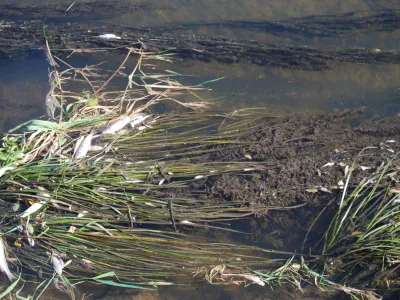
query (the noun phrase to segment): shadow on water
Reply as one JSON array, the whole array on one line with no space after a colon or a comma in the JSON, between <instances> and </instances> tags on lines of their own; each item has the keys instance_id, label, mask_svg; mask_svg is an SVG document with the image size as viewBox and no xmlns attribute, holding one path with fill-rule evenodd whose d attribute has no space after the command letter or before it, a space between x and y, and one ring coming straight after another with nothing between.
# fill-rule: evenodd
<instances>
[{"instance_id":1,"label":"shadow on water","mask_svg":"<svg viewBox=\"0 0 400 300\"><path fill-rule=\"evenodd\" d=\"M211 101L214 105L210 108L226 111L248 107L266 106L276 113L321 112L336 108L349 108L368 105L376 114L391 115L394 109L400 109L400 70L398 65L366 65L344 64L325 71L300 71L258 66L244 63L230 64L184 60L157 64L157 71L170 70L182 74L181 82L185 84L198 84L207 80L226 77L208 85L212 90L200 93L202 98ZM362 10L391 9L400 9L400 2L391 0L377 1L322 1L318 0L288 1L277 0L271 1L176 1L158 1L157 5L170 5L173 9L167 10L142 10L128 14L97 16L115 24L147 26L186 21L233 20L258 20L297 17L314 14L331 14ZM45 115L44 98L49 89L47 61L43 51L36 51L21 59L0 59L0 132L4 133L22 122ZM292 251L298 249L313 215L305 209L304 214L296 212L279 212L259 218L236 222L233 227L254 233L238 238L243 242ZM182 287L162 288L155 292L122 291L115 289L101 289L89 287L86 294L95 293L94 299L282 299L292 297L281 288L273 291L256 287L252 288L232 287L223 289L209 285L200 284L193 288ZM200 27L187 31L199 35L218 36L280 44L305 45L316 47L371 47L381 49L392 49L399 47L399 29L389 33L379 33L360 35L354 37L316 38L281 37L263 32L258 32L241 29ZM69 62L75 65L90 65L106 61L105 67L113 69L121 63L123 56L74 54ZM306 290L303 299L329 299L322 293ZM92 15L73 17L65 15L63 20L94 20ZM72 1L41 1L41 5L61 4L67 7ZM36 5L38 1L1 1L10 4ZM123 5L149 3L149 1L118 1ZM301 226L292 219L307 216ZM59 299L59 294L49 294L48 299ZM220 238L225 240L231 236L223 234ZM43 18L47 22L52 18Z\"/></svg>"}]
</instances>

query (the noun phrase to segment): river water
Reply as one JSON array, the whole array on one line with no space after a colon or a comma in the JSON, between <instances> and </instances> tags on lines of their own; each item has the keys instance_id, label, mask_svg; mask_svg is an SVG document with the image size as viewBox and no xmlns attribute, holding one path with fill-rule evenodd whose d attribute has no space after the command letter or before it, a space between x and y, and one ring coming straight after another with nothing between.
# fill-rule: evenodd
<instances>
[{"instance_id":1,"label":"river water","mask_svg":"<svg viewBox=\"0 0 400 300\"><path fill-rule=\"evenodd\" d=\"M172 63L158 63L157 70L172 70L181 74L196 75L197 82L226 77L209 85L213 89L205 96L213 102L215 108L230 111L246 107L266 107L278 113L291 113L308 111L321 112L336 108L366 106L372 108L375 113L383 115L393 113L393 108L400 103L400 69L398 65L381 65L343 64L325 71L291 70L252 65L246 63L228 64L185 60ZM288 18L314 15L339 14L358 11L375 12L379 10L400 10L400 1L395 0L221 0L159 0L155 3L173 8L168 10L141 10L127 14L79 17L80 21L98 19L119 25L152 26L188 22L243 20L261 21L266 20L283 20ZM0 60L0 134L24 121L45 115L44 98L49 89L48 76L48 64L43 52L38 51L27 57ZM194 35L222 36L234 39L251 40L282 45L297 45L321 48L336 47L340 48L363 47L400 51L400 29L381 33L359 33L355 31L351 36L330 38L281 36L264 32L258 32L241 29L229 29L221 27L201 27L191 30ZM158 293L143 293L120 291L106 291L100 296L96 289L90 289L87 293L95 293L92 299L271 299L290 299L290 295L265 288L253 287L231 287L223 289L208 285L200 285L194 289L180 288L161 289ZM24 4L32 6L59 3L67 7L73 1L1 0L0 4ZM74 58L81 62L93 62L106 60L112 64L118 65L124 57L86 57L78 53ZM123 4L149 4L153 1L127 1L117 1ZM67 15L59 20L43 18L45 22L70 22ZM314 299L325 296L317 293L312 293L302 299ZM59 299L60 295L50 293L42 299ZM195 79L190 77L182 80L189 82Z\"/></svg>"}]
</instances>

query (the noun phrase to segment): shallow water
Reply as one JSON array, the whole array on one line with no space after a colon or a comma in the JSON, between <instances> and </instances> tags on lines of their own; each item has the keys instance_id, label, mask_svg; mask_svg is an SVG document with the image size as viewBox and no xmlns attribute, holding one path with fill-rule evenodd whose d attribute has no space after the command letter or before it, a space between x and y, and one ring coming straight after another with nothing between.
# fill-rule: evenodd
<instances>
[{"instance_id":1,"label":"shallow water","mask_svg":"<svg viewBox=\"0 0 400 300\"><path fill-rule=\"evenodd\" d=\"M181 74L194 76L182 76L181 83L199 84L204 81L222 77L226 78L207 85L212 89L200 94L205 99L209 99L214 105L211 109L228 111L248 107L268 107L273 113L292 113L305 111L320 112L336 108L368 106L377 114L388 115L400 108L400 69L398 65L376 65L344 64L325 71L298 71L259 66L243 63L234 64L206 63L197 61L185 60L172 63L157 63L157 70L171 70ZM170 5L172 10L138 11L130 14L80 17L79 20L101 19L116 24L142 26L152 26L180 22L189 22L224 20L275 20L312 15L336 14L363 10L373 12L379 9L395 10L400 8L400 2L393 0L372 1L368 0L303 0L299 1L283 0L243 0L229 1L193 0L172 0L168 1L157 1L157 5ZM49 89L48 76L48 64L43 52L34 52L31 56L19 59L7 60L0 60L0 133L5 132L23 122L45 114L44 98ZM252 40L283 45L303 45L313 47L366 47L389 50L400 48L400 29L387 33L362 34L355 32L353 36L326 38L309 37L304 38L273 35L266 32L256 32L243 29L230 29L214 27L200 27L190 31L196 35L224 36L235 39ZM209 299L288 299L289 295L279 289L273 291L256 287L231 287L223 289L207 285L200 285L193 289L175 288L161 289L157 292L140 295L130 291L106 291L95 299L204 299L205 295ZM74 54L70 60L76 64L89 64L107 61L110 68L121 63L123 56L90 55ZM29 0L2 0L0 4L15 4L38 5L39 1ZM324 295L314 291L307 292L303 299L327 299ZM40 1L40 4L62 3L66 8L72 1ZM118 1L125 4L156 3L151 1L132 1ZM49 295L47 299L59 299L60 295ZM46 23L54 20L44 18ZM94 288L87 293L97 292ZM64 20L70 20L67 14Z\"/></svg>"}]
</instances>

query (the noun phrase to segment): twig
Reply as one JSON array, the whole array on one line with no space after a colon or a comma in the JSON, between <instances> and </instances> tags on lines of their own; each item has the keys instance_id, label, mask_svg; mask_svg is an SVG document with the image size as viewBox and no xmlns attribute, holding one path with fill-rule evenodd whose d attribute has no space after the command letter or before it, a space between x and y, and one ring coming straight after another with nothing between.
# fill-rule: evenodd
<instances>
[{"instance_id":1,"label":"twig","mask_svg":"<svg viewBox=\"0 0 400 300\"><path fill-rule=\"evenodd\" d=\"M96 97L100 91L109 83L112 79L121 69L125 64L129 57L132 52L132 48L130 48L130 49L124 60L118 68L109 79L105 82L104 83L94 94Z\"/></svg>"},{"instance_id":2,"label":"twig","mask_svg":"<svg viewBox=\"0 0 400 300\"><path fill-rule=\"evenodd\" d=\"M178 231L176 227L176 225L173 214L172 200L170 200L172 199L168 200L168 208L171 220L171 222L174 228L175 232L179 232Z\"/></svg>"}]
</instances>

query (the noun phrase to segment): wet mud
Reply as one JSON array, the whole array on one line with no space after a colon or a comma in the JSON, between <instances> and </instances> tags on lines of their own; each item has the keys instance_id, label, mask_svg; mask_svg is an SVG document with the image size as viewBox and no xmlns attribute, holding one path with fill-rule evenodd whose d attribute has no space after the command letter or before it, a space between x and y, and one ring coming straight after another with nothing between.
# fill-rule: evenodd
<instances>
[{"instance_id":1,"label":"wet mud","mask_svg":"<svg viewBox=\"0 0 400 300\"><path fill-rule=\"evenodd\" d=\"M223 149L223 147L206 159L221 161L250 160L260 162L266 168L249 174L224 175L207 179L202 186L209 195L229 201L241 201L246 205L253 207L255 212L263 214L269 212L258 209L267 206L279 206L283 207L307 203L322 202L333 198L341 193L346 174L360 151L367 147L372 147L357 158L357 168L353 171L348 187L356 186L365 177L375 172L400 149L400 117L396 115L387 119L371 118L362 120L364 109L335 111L320 115L299 115L280 120L266 120L253 129L254 133L245 134L237 140L241 142L251 142L250 146L233 149Z\"/></svg>"},{"instance_id":2,"label":"wet mud","mask_svg":"<svg viewBox=\"0 0 400 300\"><path fill-rule=\"evenodd\" d=\"M148 51L153 52L172 53L179 58L208 62L215 61L225 63L232 63L245 62L256 65L299 70L317 71L330 69L340 64L400 64L400 54L395 50L365 49L361 48L339 49L319 49L302 46L294 46L267 44L254 41L238 40L222 37L211 37L191 34L179 30L166 32L161 29L136 27L119 26L106 23L85 23L49 24L43 25L42 21L32 21L20 22L2 21L0 35L0 57L19 57L34 49L43 49L44 45L48 42L54 55L63 57L70 55L72 51L81 52L105 51L102 53L125 53L130 46L139 50L143 47ZM104 39L99 36L106 32L115 34L117 38Z\"/></svg>"}]
</instances>

